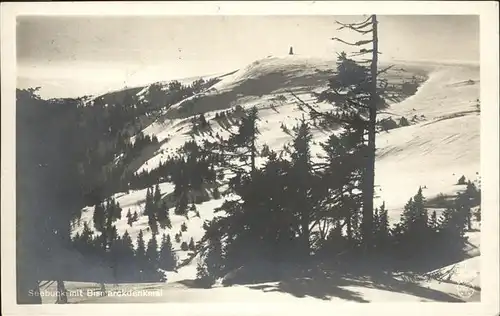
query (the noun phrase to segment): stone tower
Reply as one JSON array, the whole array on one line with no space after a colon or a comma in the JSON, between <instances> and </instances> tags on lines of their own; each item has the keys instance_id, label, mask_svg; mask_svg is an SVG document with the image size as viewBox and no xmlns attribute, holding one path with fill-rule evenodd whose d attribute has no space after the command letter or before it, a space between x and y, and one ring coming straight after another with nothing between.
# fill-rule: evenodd
<instances>
[{"instance_id":1,"label":"stone tower","mask_svg":"<svg viewBox=\"0 0 500 316\"><path fill-rule=\"evenodd\" d=\"M289 55L294 55L293 49L292 45L289 50Z\"/></svg>"}]
</instances>

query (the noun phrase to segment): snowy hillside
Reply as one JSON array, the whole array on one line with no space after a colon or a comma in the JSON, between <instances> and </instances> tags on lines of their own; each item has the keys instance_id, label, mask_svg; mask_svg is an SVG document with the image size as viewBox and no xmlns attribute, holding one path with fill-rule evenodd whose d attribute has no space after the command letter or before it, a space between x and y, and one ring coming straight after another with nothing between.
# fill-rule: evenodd
<instances>
[{"instance_id":1,"label":"snowy hillside","mask_svg":"<svg viewBox=\"0 0 500 316\"><path fill-rule=\"evenodd\" d=\"M428 200L440 194L452 194L464 187L456 185L457 179L463 175L468 179L477 180L480 169L480 114L477 107L480 87L478 65L454 65L422 63L400 63L387 74L389 82L402 82L416 76L426 79L415 94L400 102L391 104L379 117L406 118L411 121L410 126L400 127L378 134L375 189L378 205L385 201L391 220L397 220L404 205L420 186L424 187L424 194ZM281 58L272 57L257 61L238 71L222 77L210 88L167 109L142 131L145 135L156 136L161 145L154 153L140 158L145 162L135 171L152 170L191 138L190 132L192 115L203 113L211 126L211 133L204 133L194 136L195 140L212 139L216 134L228 136L227 126L213 119L217 113L238 105L247 108L255 105L259 108L260 130L259 146L266 144L272 149L279 150L292 138L281 130L281 124L292 128L304 114L297 106L296 101L288 91L292 91L306 102L312 102L311 91L325 85L335 61L288 56ZM214 209L223 203L223 198L196 205L200 217L189 211L188 218L170 213L173 228L159 231L169 234L181 262L190 256L190 251L181 251L180 246L182 242L199 241L204 234L203 221L213 219ZM145 242L151 238L147 218L142 212L144 208L146 189L120 193L114 196L122 208L122 218L116 224L120 236L127 230L134 242L140 229L144 231ZM218 297L251 297L256 299L260 292L242 287L225 289L219 288L212 289L209 296L205 295L206 291L191 289L182 291L178 300L190 301L212 298L212 294ZM404 294L384 292L373 287L367 287L365 299L371 301L388 301L397 296L404 296L406 300L420 301L411 291ZM168 273L168 283L195 279L197 259L176 271ZM81 232L84 221L92 228L93 207L86 207L83 212L79 226L74 229L73 233ZM328 132L315 128L313 148L319 148L318 143L328 138ZM478 258L468 259L467 270L475 277L479 267ZM455 288L438 283L425 285L436 291L453 292ZM159 185L164 198L173 192L174 185L165 181ZM126 212L138 212L141 218L131 226L127 225ZM182 233L180 242L174 242L174 235L180 231L183 223L187 224L187 231ZM475 248L479 247L479 231L470 237ZM274 300L284 298L280 294L274 293L264 299ZM134 90L139 97L147 93L147 88ZM349 285L344 289L360 291L359 286ZM318 104L322 108L330 108L325 104Z\"/></svg>"}]
</instances>

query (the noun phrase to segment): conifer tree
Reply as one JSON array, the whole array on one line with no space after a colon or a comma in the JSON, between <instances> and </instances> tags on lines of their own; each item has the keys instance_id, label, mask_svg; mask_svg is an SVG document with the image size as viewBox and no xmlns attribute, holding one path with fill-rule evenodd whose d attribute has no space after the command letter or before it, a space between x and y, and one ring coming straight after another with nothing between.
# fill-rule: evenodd
<instances>
[{"instance_id":1,"label":"conifer tree","mask_svg":"<svg viewBox=\"0 0 500 316\"><path fill-rule=\"evenodd\" d=\"M472 227L472 223L471 198L469 194L471 193L467 191L467 190L463 193L458 193L455 202L455 207L458 212L462 213L466 221L467 229L470 231Z\"/></svg>"},{"instance_id":2,"label":"conifer tree","mask_svg":"<svg viewBox=\"0 0 500 316\"><path fill-rule=\"evenodd\" d=\"M188 251L189 249L188 245L184 240L181 244L181 250L184 251Z\"/></svg>"},{"instance_id":3,"label":"conifer tree","mask_svg":"<svg viewBox=\"0 0 500 316\"><path fill-rule=\"evenodd\" d=\"M138 216L137 211L134 211L132 218L133 222L136 222L138 220Z\"/></svg>"},{"instance_id":4,"label":"conifer tree","mask_svg":"<svg viewBox=\"0 0 500 316\"><path fill-rule=\"evenodd\" d=\"M439 225L439 234L441 239L444 243L445 249L452 252L462 252L466 240L465 233L466 218L464 213L462 211L451 208L447 208L441 215L438 225Z\"/></svg>"},{"instance_id":5,"label":"conifer tree","mask_svg":"<svg viewBox=\"0 0 500 316\"><path fill-rule=\"evenodd\" d=\"M194 212L197 210L196 206L193 202L193 205L192 203L189 209L189 211Z\"/></svg>"},{"instance_id":6,"label":"conifer tree","mask_svg":"<svg viewBox=\"0 0 500 316\"><path fill-rule=\"evenodd\" d=\"M144 237L142 229L139 232L137 239L137 246L135 251L135 255L138 263L140 267L144 267L144 266L146 262L146 247L144 239Z\"/></svg>"},{"instance_id":7,"label":"conifer tree","mask_svg":"<svg viewBox=\"0 0 500 316\"><path fill-rule=\"evenodd\" d=\"M215 238L210 241L206 255L205 262L207 266L207 271L212 278L214 282L216 278L220 277L223 270L223 255L221 242L219 238Z\"/></svg>"},{"instance_id":8,"label":"conifer tree","mask_svg":"<svg viewBox=\"0 0 500 316\"><path fill-rule=\"evenodd\" d=\"M134 256L134 248L131 237L130 236L127 230L126 230L121 239L122 240L123 248L123 258L126 262L130 262L133 260Z\"/></svg>"},{"instance_id":9,"label":"conifer tree","mask_svg":"<svg viewBox=\"0 0 500 316\"><path fill-rule=\"evenodd\" d=\"M134 222L133 217L130 211L130 209L129 209L126 216L127 218L127 224L131 227L133 223Z\"/></svg>"},{"instance_id":10,"label":"conifer tree","mask_svg":"<svg viewBox=\"0 0 500 316\"><path fill-rule=\"evenodd\" d=\"M218 187L215 187L213 190L213 198L215 199L219 199L221 198L221 194Z\"/></svg>"},{"instance_id":11,"label":"conifer tree","mask_svg":"<svg viewBox=\"0 0 500 316\"><path fill-rule=\"evenodd\" d=\"M163 201L160 205L158 212L158 218L157 218L161 228L163 229L172 227L171 222L169 215L169 211L167 205L165 201Z\"/></svg>"},{"instance_id":12,"label":"conifer tree","mask_svg":"<svg viewBox=\"0 0 500 316\"><path fill-rule=\"evenodd\" d=\"M388 221L387 210L385 206L385 202L381 205L380 210L376 209L377 212L374 218L376 225L375 224L376 230L375 237L376 243L378 247L383 249L387 247L390 235L389 234L389 225Z\"/></svg>"},{"instance_id":13,"label":"conifer tree","mask_svg":"<svg viewBox=\"0 0 500 316\"><path fill-rule=\"evenodd\" d=\"M407 119L404 116L400 118L399 126L403 127L408 126L410 125Z\"/></svg>"},{"instance_id":14,"label":"conifer tree","mask_svg":"<svg viewBox=\"0 0 500 316\"><path fill-rule=\"evenodd\" d=\"M122 216L121 217L122 209L119 203L119 202L117 202L114 204L113 215L113 221L120 220ZM113 200L115 201L114 198Z\"/></svg>"},{"instance_id":15,"label":"conifer tree","mask_svg":"<svg viewBox=\"0 0 500 316\"><path fill-rule=\"evenodd\" d=\"M292 142L293 151L291 153L292 167L291 172L292 180L290 184L293 188L295 194L294 203L300 223L300 228L301 242L304 256L308 257L310 253L310 225L313 215L314 202L311 195L312 177L312 170L310 146L312 135L308 123L303 119L299 125L294 129L295 137Z\"/></svg>"},{"instance_id":16,"label":"conifer tree","mask_svg":"<svg viewBox=\"0 0 500 316\"><path fill-rule=\"evenodd\" d=\"M474 214L475 215L476 221L480 223L481 221L481 206L479 206L477 210Z\"/></svg>"},{"instance_id":17,"label":"conifer tree","mask_svg":"<svg viewBox=\"0 0 500 316\"><path fill-rule=\"evenodd\" d=\"M148 222L149 228L150 228L153 235L153 236L157 234L158 234L158 223L154 215L149 215L148 218Z\"/></svg>"},{"instance_id":18,"label":"conifer tree","mask_svg":"<svg viewBox=\"0 0 500 316\"><path fill-rule=\"evenodd\" d=\"M253 106L249 111L244 111L236 133L231 135L227 141L226 148L229 152L229 156L237 156L239 160L244 162L246 166L250 167L250 173L254 173L256 169L255 159L258 155L256 144L256 140L260 132L259 132L257 124L259 120L257 107Z\"/></svg>"},{"instance_id":19,"label":"conifer tree","mask_svg":"<svg viewBox=\"0 0 500 316\"><path fill-rule=\"evenodd\" d=\"M94 226L96 230L101 232L104 230L105 226L105 211L104 206L100 203L99 203L95 205L93 216L93 220Z\"/></svg>"},{"instance_id":20,"label":"conifer tree","mask_svg":"<svg viewBox=\"0 0 500 316\"><path fill-rule=\"evenodd\" d=\"M357 41L356 43L350 43L336 37L331 39L347 45L361 48L350 56L345 53L340 53L338 57L337 70L327 90L317 95L319 101L326 101L335 105L338 110L327 112L320 112L313 106L303 101L292 92L290 92L299 102L301 106L308 109L313 120L320 118L322 122L328 122L328 125L338 124L356 131L358 136L355 142L362 145L360 155L363 159L357 162L361 169L362 180L359 188L362 192L362 237L365 248L370 249L373 243L373 211L375 168L375 140L377 124L377 111L385 105L384 96L388 96L386 92L394 93L388 89L387 81L379 78L380 74L385 72L389 69L378 70L378 23L376 15L372 15L360 23L351 23L347 24L338 22L340 29L346 29L362 35L370 35L369 39ZM371 58L357 61L352 58L371 54Z\"/></svg>"},{"instance_id":21,"label":"conifer tree","mask_svg":"<svg viewBox=\"0 0 500 316\"><path fill-rule=\"evenodd\" d=\"M89 226L87 222L84 222L84 225L82 233L80 236L81 244L84 249L84 253L90 253L92 249L93 241L93 233Z\"/></svg>"},{"instance_id":22,"label":"conifer tree","mask_svg":"<svg viewBox=\"0 0 500 316\"><path fill-rule=\"evenodd\" d=\"M196 250L195 249L195 246L193 238L191 237L190 241L188 245L188 249L192 251Z\"/></svg>"},{"instance_id":23,"label":"conifer tree","mask_svg":"<svg viewBox=\"0 0 500 316\"><path fill-rule=\"evenodd\" d=\"M155 206L156 206L155 210L157 210L161 204L161 193L160 189L159 184L156 184L154 194L153 201Z\"/></svg>"},{"instance_id":24,"label":"conifer tree","mask_svg":"<svg viewBox=\"0 0 500 316\"><path fill-rule=\"evenodd\" d=\"M159 255L160 259L160 267L164 269L169 271L174 270L177 264L177 259L173 250L172 244L170 239L170 235L163 234L161 242L160 253Z\"/></svg>"},{"instance_id":25,"label":"conifer tree","mask_svg":"<svg viewBox=\"0 0 500 316\"><path fill-rule=\"evenodd\" d=\"M197 265L197 269L196 278L199 282L205 286L209 287L213 285L215 282L215 278L210 277L209 273L208 272L207 265L204 261L200 261Z\"/></svg>"},{"instance_id":26,"label":"conifer tree","mask_svg":"<svg viewBox=\"0 0 500 316\"><path fill-rule=\"evenodd\" d=\"M146 253L146 257L147 257L149 263L153 268L158 266L159 260L158 248L158 244L156 238L157 237L153 234L151 239L148 242Z\"/></svg>"},{"instance_id":27,"label":"conifer tree","mask_svg":"<svg viewBox=\"0 0 500 316\"><path fill-rule=\"evenodd\" d=\"M459 179L457 183L457 184L461 185L465 185L466 183L466 179L464 175L462 175Z\"/></svg>"},{"instance_id":28,"label":"conifer tree","mask_svg":"<svg viewBox=\"0 0 500 316\"><path fill-rule=\"evenodd\" d=\"M435 210L434 210L431 215L429 223L429 228L430 228L434 231L436 231L438 227L437 216L437 214Z\"/></svg>"},{"instance_id":29,"label":"conifer tree","mask_svg":"<svg viewBox=\"0 0 500 316\"><path fill-rule=\"evenodd\" d=\"M425 234L426 232L428 221L428 211L425 207L425 199L423 195L422 189L420 186L419 189L417 193L414 197L413 199L414 203L413 205L415 209L416 214L415 214L418 225L420 232L420 233Z\"/></svg>"},{"instance_id":30,"label":"conifer tree","mask_svg":"<svg viewBox=\"0 0 500 316\"><path fill-rule=\"evenodd\" d=\"M146 198L144 212L144 214L148 216L153 215L154 215L153 199L153 195L150 189L150 188L147 189Z\"/></svg>"},{"instance_id":31,"label":"conifer tree","mask_svg":"<svg viewBox=\"0 0 500 316\"><path fill-rule=\"evenodd\" d=\"M180 197L177 201L177 203L175 206L175 214L178 215L182 215L186 214L188 207L188 198L186 193L181 193Z\"/></svg>"},{"instance_id":32,"label":"conifer tree","mask_svg":"<svg viewBox=\"0 0 500 316\"><path fill-rule=\"evenodd\" d=\"M151 191L149 187L147 190L144 214L148 216L148 224L154 236L158 233L158 225L156 217L156 210L154 198L152 190Z\"/></svg>"}]
</instances>

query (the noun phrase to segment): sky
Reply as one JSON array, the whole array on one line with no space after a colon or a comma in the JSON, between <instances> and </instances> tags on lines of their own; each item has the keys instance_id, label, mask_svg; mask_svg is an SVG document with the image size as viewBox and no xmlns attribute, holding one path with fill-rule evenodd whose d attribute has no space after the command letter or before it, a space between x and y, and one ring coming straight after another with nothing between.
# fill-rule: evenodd
<instances>
[{"instance_id":1,"label":"sky","mask_svg":"<svg viewBox=\"0 0 500 316\"><path fill-rule=\"evenodd\" d=\"M17 39L16 44L18 77L17 84L20 88L40 86L42 97L68 97L99 93L128 86L143 85L157 81L228 72L243 67L252 62L270 55L277 56L286 55L291 45L297 55L316 57L335 58L335 53L344 48L329 39L335 36L348 40L355 40L350 33L337 31L336 20L347 22L364 20L363 16L226 16L104 17L24 16L17 19ZM379 46L383 59L422 60L454 60L479 61L479 16L450 16L397 15L391 16L379 16Z\"/></svg>"}]
</instances>

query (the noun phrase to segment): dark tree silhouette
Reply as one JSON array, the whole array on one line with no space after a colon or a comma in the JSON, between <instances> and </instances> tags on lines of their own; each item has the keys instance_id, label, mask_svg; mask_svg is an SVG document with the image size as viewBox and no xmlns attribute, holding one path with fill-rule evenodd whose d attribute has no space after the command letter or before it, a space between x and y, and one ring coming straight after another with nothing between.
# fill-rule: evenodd
<instances>
[{"instance_id":1,"label":"dark tree silhouette","mask_svg":"<svg viewBox=\"0 0 500 316\"><path fill-rule=\"evenodd\" d=\"M320 118L331 124L338 124L361 132L356 142L363 144L362 153L363 158L362 165L362 181L360 181L360 188L362 192L362 236L365 249L370 249L373 245L373 209L375 167L375 140L377 124L377 110L385 105L384 97L387 90L387 81L379 78L380 74L387 71L390 67L382 70L378 70L378 23L376 15L372 15L365 20L359 23L346 24L338 22L341 29L347 29L362 35L370 35L369 39L359 41L355 43L350 43L336 37L332 39L350 46L358 47L361 49L349 57L345 52L338 55L337 72L330 80L329 89L317 95L318 101L327 101L336 105L337 111L321 112L313 106L303 101L291 91L290 92L299 102L300 106L309 110L312 119ZM359 61L352 59L363 55L371 54L371 58ZM370 49L365 47L371 45Z\"/></svg>"},{"instance_id":2,"label":"dark tree silhouette","mask_svg":"<svg viewBox=\"0 0 500 316\"><path fill-rule=\"evenodd\" d=\"M174 270L177 264L177 259L173 250L172 245L170 238L170 235L167 235L163 234L161 242L161 244L159 256L160 264L160 268L171 271L172 270Z\"/></svg>"}]
</instances>

